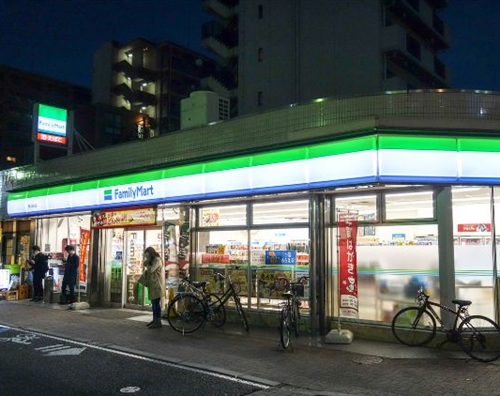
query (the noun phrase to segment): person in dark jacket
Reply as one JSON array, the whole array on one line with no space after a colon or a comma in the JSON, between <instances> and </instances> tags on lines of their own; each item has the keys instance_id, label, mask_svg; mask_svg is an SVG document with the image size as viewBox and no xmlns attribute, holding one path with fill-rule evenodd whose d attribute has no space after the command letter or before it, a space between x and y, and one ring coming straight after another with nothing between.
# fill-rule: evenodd
<instances>
[{"instance_id":1,"label":"person in dark jacket","mask_svg":"<svg viewBox=\"0 0 500 396\"><path fill-rule=\"evenodd\" d=\"M43 287L43 280L46 274L49 269L48 264L48 257L42 253L39 246L35 245L32 248L33 255L32 259L27 260L29 265L30 265L33 272L33 282L34 294L31 300L37 302L42 301L44 292Z\"/></svg>"},{"instance_id":2,"label":"person in dark jacket","mask_svg":"<svg viewBox=\"0 0 500 396\"><path fill-rule=\"evenodd\" d=\"M75 302L74 294L75 290L75 286L77 282L78 277L79 257L75 252L75 247L72 245L66 245L65 250L68 254L65 264L63 279L62 281L61 296L64 296L66 295L66 289L69 288L69 297L65 302L64 297L62 297L61 303L71 303Z\"/></svg>"}]
</instances>

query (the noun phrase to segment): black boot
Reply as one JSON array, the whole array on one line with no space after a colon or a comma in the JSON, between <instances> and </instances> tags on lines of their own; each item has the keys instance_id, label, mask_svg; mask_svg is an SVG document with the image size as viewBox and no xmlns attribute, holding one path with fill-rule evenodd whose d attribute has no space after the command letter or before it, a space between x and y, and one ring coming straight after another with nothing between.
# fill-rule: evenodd
<instances>
[{"instance_id":1,"label":"black boot","mask_svg":"<svg viewBox=\"0 0 500 396\"><path fill-rule=\"evenodd\" d=\"M155 319L151 325L150 327L149 325L149 329L154 329L163 327L162 326L161 319Z\"/></svg>"},{"instance_id":2,"label":"black boot","mask_svg":"<svg viewBox=\"0 0 500 396\"><path fill-rule=\"evenodd\" d=\"M155 323L155 320L154 320L150 322L145 326L149 327Z\"/></svg>"}]
</instances>

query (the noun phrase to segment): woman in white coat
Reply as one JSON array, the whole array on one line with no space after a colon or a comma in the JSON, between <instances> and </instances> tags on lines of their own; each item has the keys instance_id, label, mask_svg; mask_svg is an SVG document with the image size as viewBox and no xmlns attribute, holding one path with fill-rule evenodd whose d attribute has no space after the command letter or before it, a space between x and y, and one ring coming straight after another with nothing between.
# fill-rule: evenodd
<instances>
[{"instance_id":1,"label":"woman in white coat","mask_svg":"<svg viewBox=\"0 0 500 396\"><path fill-rule=\"evenodd\" d=\"M145 248L144 257L145 259L144 264L145 270L144 274L149 292L149 297L152 303L153 319L147 326L149 329L162 328L161 317L161 313L165 306L165 270L163 262L158 252L152 247Z\"/></svg>"}]
</instances>

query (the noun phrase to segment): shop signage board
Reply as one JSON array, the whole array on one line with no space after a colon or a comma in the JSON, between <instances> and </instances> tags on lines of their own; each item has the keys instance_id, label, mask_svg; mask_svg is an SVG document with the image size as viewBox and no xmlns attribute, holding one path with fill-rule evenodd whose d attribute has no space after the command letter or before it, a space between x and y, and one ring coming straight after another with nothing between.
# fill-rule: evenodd
<instances>
[{"instance_id":1,"label":"shop signage board","mask_svg":"<svg viewBox=\"0 0 500 396\"><path fill-rule=\"evenodd\" d=\"M297 261L296 254L298 253L294 250L265 250L265 264L278 265L296 265Z\"/></svg>"},{"instance_id":2,"label":"shop signage board","mask_svg":"<svg viewBox=\"0 0 500 396\"><path fill-rule=\"evenodd\" d=\"M384 182L413 183L500 185L500 140L487 138L410 136L400 135L381 135L363 137L262 153L215 161L180 166L33 190L8 193L7 212L11 217L130 206L153 205L163 203L291 191ZM208 221L216 221L215 216L211 216Z\"/></svg>"},{"instance_id":3,"label":"shop signage board","mask_svg":"<svg viewBox=\"0 0 500 396\"><path fill-rule=\"evenodd\" d=\"M10 271L7 269L0 269L0 289L6 289L9 287L10 281Z\"/></svg>"},{"instance_id":4,"label":"shop signage board","mask_svg":"<svg viewBox=\"0 0 500 396\"><path fill-rule=\"evenodd\" d=\"M97 210L92 213L91 228L107 228L126 227L143 226L156 225L157 211L156 207L145 207L143 208L134 208L111 210Z\"/></svg>"},{"instance_id":5,"label":"shop signage board","mask_svg":"<svg viewBox=\"0 0 500 396\"><path fill-rule=\"evenodd\" d=\"M357 211L338 211L339 253L339 316L354 318L358 318L358 308L359 304L358 295L357 253L356 247L358 226L358 215Z\"/></svg>"},{"instance_id":6,"label":"shop signage board","mask_svg":"<svg viewBox=\"0 0 500 396\"><path fill-rule=\"evenodd\" d=\"M210 227L219 226L220 213L218 209L216 208L203 208L202 210L202 214L201 218L203 227Z\"/></svg>"},{"instance_id":7,"label":"shop signage board","mask_svg":"<svg viewBox=\"0 0 500 396\"><path fill-rule=\"evenodd\" d=\"M87 229L80 228L80 254L79 259L80 257L79 268L79 280L86 283L87 273L87 260L90 244L90 234L91 234L90 230L85 230Z\"/></svg>"},{"instance_id":8,"label":"shop signage board","mask_svg":"<svg viewBox=\"0 0 500 396\"><path fill-rule=\"evenodd\" d=\"M459 232L474 233L491 232L492 228L490 223L470 223L468 224L458 224L457 227L457 231Z\"/></svg>"},{"instance_id":9,"label":"shop signage board","mask_svg":"<svg viewBox=\"0 0 500 396\"><path fill-rule=\"evenodd\" d=\"M40 142L62 145L67 145L67 134L68 112L66 109L59 108L42 104L38 104L38 112L36 134L36 140Z\"/></svg>"}]
</instances>

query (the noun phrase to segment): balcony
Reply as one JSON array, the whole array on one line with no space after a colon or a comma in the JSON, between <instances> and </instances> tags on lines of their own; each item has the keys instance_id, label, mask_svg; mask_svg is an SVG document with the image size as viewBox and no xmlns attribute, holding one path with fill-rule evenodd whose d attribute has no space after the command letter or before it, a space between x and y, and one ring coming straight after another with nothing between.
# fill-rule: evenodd
<instances>
[{"instance_id":1,"label":"balcony","mask_svg":"<svg viewBox=\"0 0 500 396\"><path fill-rule=\"evenodd\" d=\"M156 80L156 72L152 70L141 67L136 67L132 65L126 60L122 60L114 65L114 70L117 72L121 72L132 79L133 81L142 82L140 81L155 82Z\"/></svg>"},{"instance_id":2,"label":"balcony","mask_svg":"<svg viewBox=\"0 0 500 396\"><path fill-rule=\"evenodd\" d=\"M208 37L202 40L202 45L203 47L213 52L226 61L238 55L238 47L230 48L225 45L214 37Z\"/></svg>"},{"instance_id":3,"label":"balcony","mask_svg":"<svg viewBox=\"0 0 500 396\"><path fill-rule=\"evenodd\" d=\"M449 0L426 0L428 4L437 9L443 8L449 5Z\"/></svg>"},{"instance_id":4,"label":"balcony","mask_svg":"<svg viewBox=\"0 0 500 396\"><path fill-rule=\"evenodd\" d=\"M228 59L237 55L238 43L238 32L236 28L225 28L219 22L211 21L202 25L202 45L207 49L212 51L224 59Z\"/></svg>"},{"instance_id":5,"label":"balcony","mask_svg":"<svg viewBox=\"0 0 500 396\"><path fill-rule=\"evenodd\" d=\"M435 29L424 22L417 12L403 0L396 0L386 3L387 10L389 11L397 18L401 21L433 48L434 51L441 51L449 48L449 36L447 27L443 24L439 22L439 18L435 16L433 23Z\"/></svg>"},{"instance_id":6,"label":"balcony","mask_svg":"<svg viewBox=\"0 0 500 396\"><path fill-rule=\"evenodd\" d=\"M238 38L238 32L236 24L230 24L225 27L218 22L214 21L210 21L202 24L202 39L214 37L223 44L229 48L237 47L239 43Z\"/></svg>"},{"instance_id":7,"label":"balcony","mask_svg":"<svg viewBox=\"0 0 500 396\"><path fill-rule=\"evenodd\" d=\"M219 80L212 76L208 76L210 77L205 78L201 81L201 85L203 89L204 88L211 90L215 92L220 96L222 97L229 98L232 96L231 90L226 86Z\"/></svg>"},{"instance_id":8,"label":"balcony","mask_svg":"<svg viewBox=\"0 0 500 396\"><path fill-rule=\"evenodd\" d=\"M118 85L113 88L113 94L124 97L127 100L133 105L138 106L154 106L158 103L155 95L142 91L133 91L124 83Z\"/></svg>"},{"instance_id":9,"label":"balcony","mask_svg":"<svg viewBox=\"0 0 500 396\"><path fill-rule=\"evenodd\" d=\"M238 13L237 8L239 0L203 0L202 5L204 11L212 13L226 19Z\"/></svg>"},{"instance_id":10,"label":"balcony","mask_svg":"<svg viewBox=\"0 0 500 396\"><path fill-rule=\"evenodd\" d=\"M390 50L385 52L386 59L388 63L391 63L397 67L407 72L419 80L426 88L448 88L448 84L436 74L432 73L423 67L418 62L414 61L409 55L400 50L396 49L394 50Z\"/></svg>"}]
</instances>

